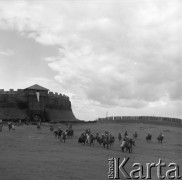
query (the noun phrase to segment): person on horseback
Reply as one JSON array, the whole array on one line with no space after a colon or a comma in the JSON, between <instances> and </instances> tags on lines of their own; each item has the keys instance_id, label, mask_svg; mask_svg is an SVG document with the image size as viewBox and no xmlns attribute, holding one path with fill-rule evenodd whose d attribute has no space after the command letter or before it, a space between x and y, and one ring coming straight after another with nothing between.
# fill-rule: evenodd
<instances>
[{"instance_id":1,"label":"person on horseback","mask_svg":"<svg viewBox=\"0 0 182 180\"><path fill-rule=\"evenodd\" d=\"M165 136L161 133L163 132L160 132L159 137L163 137Z\"/></svg>"},{"instance_id":2,"label":"person on horseback","mask_svg":"<svg viewBox=\"0 0 182 180\"><path fill-rule=\"evenodd\" d=\"M121 150L124 151L124 147L126 143L126 141L124 137L123 140L120 146L121 146Z\"/></svg>"},{"instance_id":3,"label":"person on horseback","mask_svg":"<svg viewBox=\"0 0 182 180\"><path fill-rule=\"evenodd\" d=\"M118 136L119 142L121 141L122 137L121 133L119 132Z\"/></svg>"},{"instance_id":4,"label":"person on horseback","mask_svg":"<svg viewBox=\"0 0 182 180\"><path fill-rule=\"evenodd\" d=\"M64 130L62 138L64 143L65 143L67 132L65 131ZM60 140L61 142L61 139Z\"/></svg>"},{"instance_id":5,"label":"person on horseback","mask_svg":"<svg viewBox=\"0 0 182 180\"><path fill-rule=\"evenodd\" d=\"M108 137L109 136L109 132L107 131L105 131L105 136Z\"/></svg>"}]
</instances>

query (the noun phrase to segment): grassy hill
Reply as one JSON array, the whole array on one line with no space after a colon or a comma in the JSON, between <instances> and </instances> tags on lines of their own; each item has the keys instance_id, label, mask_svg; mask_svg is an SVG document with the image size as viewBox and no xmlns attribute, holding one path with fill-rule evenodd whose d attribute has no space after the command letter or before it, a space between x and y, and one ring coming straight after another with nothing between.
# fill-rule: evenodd
<instances>
[{"instance_id":1,"label":"grassy hill","mask_svg":"<svg viewBox=\"0 0 182 180\"><path fill-rule=\"evenodd\" d=\"M157 163L160 157L167 165L171 162L179 163L178 164L180 168L180 174L182 171L182 132L181 128L165 126L161 126L146 124L129 124L109 123L105 124L101 123L85 123L81 124L73 124L74 136L72 139L66 140L66 143L61 142L53 136L49 129L49 126L42 126L42 130L38 130L35 126L17 126L15 131L9 132L6 125L0 135L0 180L58 180L62 179L67 180L108 180L108 158L113 157L120 157L121 159L129 157L131 158L126 166L126 170L130 170L134 162L139 162L144 165L148 162L153 163L151 162ZM77 142L80 135L86 128L90 128L94 134L98 131L100 134L107 130L111 132L116 138L114 146L109 149L105 149L96 143L94 147L85 146ZM120 131L123 135L126 129L131 137L134 131L138 132L138 138L132 154L121 152L120 145L117 136ZM157 137L160 132L164 132L164 141L162 145L157 142ZM150 131L153 136L151 144L145 141L145 136ZM155 167L152 170L152 179L157 180ZM64 130L66 126L62 124L54 124L55 128L59 126ZM163 168L163 173L165 173L167 168ZM144 173L146 173L146 167L144 167ZM124 178L120 175L121 179L126 179Z\"/></svg>"}]
</instances>

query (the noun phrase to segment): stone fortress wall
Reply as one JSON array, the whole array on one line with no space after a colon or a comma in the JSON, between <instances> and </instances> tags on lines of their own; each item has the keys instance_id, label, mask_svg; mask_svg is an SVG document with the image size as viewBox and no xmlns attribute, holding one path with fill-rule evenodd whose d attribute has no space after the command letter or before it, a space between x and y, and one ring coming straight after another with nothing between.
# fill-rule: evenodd
<instances>
[{"instance_id":1,"label":"stone fortress wall","mask_svg":"<svg viewBox=\"0 0 182 180\"><path fill-rule=\"evenodd\" d=\"M23 90L24 89L16 89L18 90L11 89L8 91L3 90L5 89L0 89L0 107L4 107L8 106L9 107L13 107L20 106L24 104L26 108L27 97L26 94ZM71 107L71 103L68 96L67 95L55 92L55 93L50 91L49 93L48 91L47 101L46 103L47 107L52 108L56 108L69 109L70 111Z\"/></svg>"},{"instance_id":2,"label":"stone fortress wall","mask_svg":"<svg viewBox=\"0 0 182 180\"><path fill-rule=\"evenodd\" d=\"M27 119L27 118L31 119L35 116L39 116L43 119L47 121L55 122L68 121L75 121L76 119L72 111L71 102L68 96L64 94L58 93L54 93L45 88L35 85L32 87L24 89L16 89L18 90L11 89L8 91L3 90L5 89L0 89L0 119L8 120L15 119ZM39 102L38 100L35 92L39 92Z\"/></svg>"}]
</instances>

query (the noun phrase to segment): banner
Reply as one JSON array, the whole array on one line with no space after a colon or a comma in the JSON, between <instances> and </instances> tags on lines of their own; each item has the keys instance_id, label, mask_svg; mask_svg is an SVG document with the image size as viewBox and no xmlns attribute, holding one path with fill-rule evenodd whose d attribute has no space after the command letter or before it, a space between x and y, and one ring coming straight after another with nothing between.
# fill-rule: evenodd
<instances>
[{"instance_id":1,"label":"banner","mask_svg":"<svg viewBox=\"0 0 182 180\"><path fill-rule=\"evenodd\" d=\"M36 92L36 94L38 102L39 102L40 92Z\"/></svg>"}]
</instances>

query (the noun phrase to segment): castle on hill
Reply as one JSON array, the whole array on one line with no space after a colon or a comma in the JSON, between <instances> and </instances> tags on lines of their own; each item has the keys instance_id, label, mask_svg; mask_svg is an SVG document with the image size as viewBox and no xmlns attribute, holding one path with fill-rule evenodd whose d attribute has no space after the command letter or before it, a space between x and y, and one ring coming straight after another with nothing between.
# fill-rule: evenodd
<instances>
[{"instance_id":1,"label":"castle on hill","mask_svg":"<svg viewBox=\"0 0 182 180\"><path fill-rule=\"evenodd\" d=\"M15 92L12 88L8 91L4 91L4 89L0 89L0 119L9 120L27 119L33 121L42 120L40 121L51 122L73 121L76 120L76 119L72 111L71 104L71 103L68 96L52 92L48 89L36 84L34 85L24 89L19 89Z\"/></svg>"}]
</instances>

